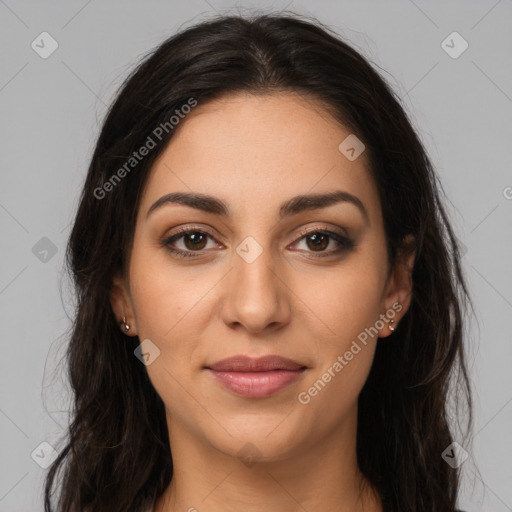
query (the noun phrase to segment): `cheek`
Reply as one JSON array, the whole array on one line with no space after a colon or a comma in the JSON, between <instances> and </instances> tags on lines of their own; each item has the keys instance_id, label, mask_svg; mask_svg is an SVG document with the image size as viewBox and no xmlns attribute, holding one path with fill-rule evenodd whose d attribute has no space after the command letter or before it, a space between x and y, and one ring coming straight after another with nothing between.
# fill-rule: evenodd
<instances>
[{"instance_id":1,"label":"cheek","mask_svg":"<svg viewBox=\"0 0 512 512\"><path fill-rule=\"evenodd\" d=\"M162 341L168 338L172 338L172 334L176 328L185 319L187 314L198 300L198 292L185 274L165 260L166 256L163 250L156 253L147 250L134 251L131 262L130 286L133 299L139 337L149 338Z\"/></svg>"},{"instance_id":2,"label":"cheek","mask_svg":"<svg viewBox=\"0 0 512 512\"><path fill-rule=\"evenodd\" d=\"M361 332L373 325L379 317L382 297L383 276L378 266L357 262L353 260L346 265L342 265L317 279L302 280L298 294L305 303L304 314L310 309L309 315L315 314L323 343L330 338L338 348L348 341L355 338Z\"/></svg>"},{"instance_id":3,"label":"cheek","mask_svg":"<svg viewBox=\"0 0 512 512\"><path fill-rule=\"evenodd\" d=\"M194 319L198 309L194 307L203 293L192 285L183 274L167 265L133 254L130 278L130 286L135 309L138 334L140 341L148 339L158 347L159 354L146 369L153 386L165 404L173 404L173 411L186 411L189 407L186 401L191 399L183 385L191 379L192 362L196 360L195 356L199 341Z\"/></svg>"},{"instance_id":4,"label":"cheek","mask_svg":"<svg viewBox=\"0 0 512 512\"><path fill-rule=\"evenodd\" d=\"M149 339L159 348L160 354L156 362L147 367L149 376L162 381L164 388L175 387L170 374L176 376L180 382L192 378L192 373L205 362L201 355L201 340L207 327L212 321L212 313L215 309L212 299L211 289L219 277L204 273L199 277L196 267L181 268L175 263L169 262L169 257L165 252L143 247L133 253L130 272L130 287L135 309L138 334L140 340Z\"/></svg>"},{"instance_id":5,"label":"cheek","mask_svg":"<svg viewBox=\"0 0 512 512\"><path fill-rule=\"evenodd\" d=\"M308 302L321 321L317 323L317 336L314 336L315 351L318 355L319 367L314 370L302 391L306 393L302 402L315 403L314 409L321 404L326 405L332 399L338 406L329 410L333 413L333 421L340 410L346 410L355 403L371 368L377 341L378 328L376 324L379 319L384 268L362 257L354 260L330 274L323 281L323 286L312 287L312 280L308 285L310 292Z\"/></svg>"},{"instance_id":6,"label":"cheek","mask_svg":"<svg viewBox=\"0 0 512 512\"><path fill-rule=\"evenodd\" d=\"M370 372L378 340L375 325L379 317L379 286L375 283L376 275L369 272L363 275L355 274L349 278L346 274L330 281L329 287L314 298L315 310L322 312L322 320L327 328L322 328L323 335L315 336L315 352L318 356L317 360L318 366L313 369L298 393L297 399L313 429L316 418L322 417L325 425L332 425L340 420L340 415L348 414L356 405L358 397Z\"/></svg>"}]
</instances>

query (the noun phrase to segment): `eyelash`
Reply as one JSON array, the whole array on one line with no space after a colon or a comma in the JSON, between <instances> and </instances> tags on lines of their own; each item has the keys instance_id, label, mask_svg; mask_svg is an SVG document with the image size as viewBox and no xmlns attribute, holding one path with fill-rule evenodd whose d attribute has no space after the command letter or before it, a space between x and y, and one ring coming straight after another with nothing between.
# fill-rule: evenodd
<instances>
[{"instance_id":1,"label":"eyelash","mask_svg":"<svg viewBox=\"0 0 512 512\"><path fill-rule=\"evenodd\" d=\"M321 234L326 235L342 245L337 249L326 252L316 253L313 251L307 251L312 253L314 258L321 258L336 255L344 251L352 249L355 245L353 241L346 237L337 233L328 230L314 229L301 232L300 236L295 243L300 241L309 235L316 234ZM201 253L204 249L193 251L183 251L178 249L172 248L170 244L182 238L187 234L197 233L211 237L213 240L213 236L207 232L196 228L181 228L178 232L170 237L164 238L161 243L166 250L175 256L185 258L192 257L196 257L200 256L193 253Z\"/></svg>"}]
</instances>

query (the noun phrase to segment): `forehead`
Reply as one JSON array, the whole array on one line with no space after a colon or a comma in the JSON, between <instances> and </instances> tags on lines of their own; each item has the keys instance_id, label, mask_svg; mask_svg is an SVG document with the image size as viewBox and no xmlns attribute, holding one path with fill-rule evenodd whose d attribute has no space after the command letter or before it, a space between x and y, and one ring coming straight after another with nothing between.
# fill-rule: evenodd
<instances>
[{"instance_id":1,"label":"forehead","mask_svg":"<svg viewBox=\"0 0 512 512\"><path fill-rule=\"evenodd\" d=\"M333 118L324 104L312 98L294 93L278 93L270 95L257 95L240 93L198 105L180 121L168 145L156 161L150 173L140 208L145 210L162 195L174 191L202 193L217 196L232 207L233 211L249 214L256 209L261 213L274 208L284 200L295 195L328 192L341 189L360 198L371 216L379 215L380 207L376 188L367 166L368 162L364 152L354 160L349 160L339 148L340 144L352 135L349 129Z\"/></svg>"}]
</instances>

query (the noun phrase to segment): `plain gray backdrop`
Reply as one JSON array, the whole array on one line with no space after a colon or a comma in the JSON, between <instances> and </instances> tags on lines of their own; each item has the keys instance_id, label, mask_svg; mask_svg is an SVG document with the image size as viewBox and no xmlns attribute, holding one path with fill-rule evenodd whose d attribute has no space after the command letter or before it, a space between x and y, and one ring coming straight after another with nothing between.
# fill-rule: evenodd
<instances>
[{"instance_id":1,"label":"plain gray backdrop","mask_svg":"<svg viewBox=\"0 0 512 512\"><path fill-rule=\"evenodd\" d=\"M463 264L477 312L467 325L469 362L475 398L475 424L472 449L462 467L464 479L459 506L466 511L512 512L512 340L512 164L512 0L452 1L401 0L393 1L300 1L232 2L223 0L153 1L30 1L0 0L0 160L1 178L0 201L0 302L2 341L0 407L0 512L42 511L42 482L47 470L43 466L49 461L68 422L69 395L65 369L58 366L64 353L73 305L71 290L62 272L65 245L101 119L121 82L141 56L181 28L203 20L215 13L291 10L299 14L312 15L333 28L374 63L398 93L432 159L449 200L448 207L455 231L464 248Z\"/></svg>"}]
</instances>

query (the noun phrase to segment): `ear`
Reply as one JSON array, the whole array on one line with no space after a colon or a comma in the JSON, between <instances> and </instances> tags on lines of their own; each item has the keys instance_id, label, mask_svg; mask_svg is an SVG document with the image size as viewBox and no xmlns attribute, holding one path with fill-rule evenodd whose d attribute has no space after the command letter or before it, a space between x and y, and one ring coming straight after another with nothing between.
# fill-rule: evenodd
<instances>
[{"instance_id":1,"label":"ear","mask_svg":"<svg viewBox=\"0 0 512 512\"><path fill-rule=\"evenodd\" d=\"M137 330L135 317L128 287L125 281L121 275L118 274L113 277L110 299L111 305L118 324L123 333L129 336L137 336ZM130 327L129 331L127 332L122 328L123 318Z\"/></svg>"},{"instance_id":2,"label":"ear","mask_svg":"<svg viewBox=\"0 0 512 512\"><path fill-rule=\"evenodd\" d=\"M413 286L412 273L416 255L415 240L413 235L407 235L404 239L400 248L397 252L395 264L389 277L383 297L382 306L381 317L384 321L384 326L379 331L378 338L384 338L394 333L389 327L391 318L394 322L390 324L396 329L400 320L406 313L410 306Z\"/></svg>"}]
</instances>

